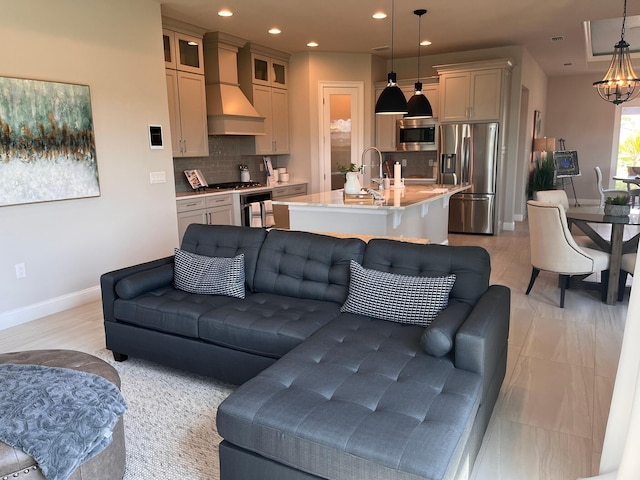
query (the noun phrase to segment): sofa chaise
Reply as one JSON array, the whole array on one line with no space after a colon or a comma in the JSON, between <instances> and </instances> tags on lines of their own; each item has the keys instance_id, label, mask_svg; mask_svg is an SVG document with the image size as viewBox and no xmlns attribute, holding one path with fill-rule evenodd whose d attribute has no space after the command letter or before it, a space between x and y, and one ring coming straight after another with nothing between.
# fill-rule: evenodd
<instances>
[{"instance_id":1,"label":"sofa chaise","mask_svg":"<svg viewBox=\"0 0 640 480\"><path fill-rule=\"evenodd\" d=\"M217 428L224 441L219 445L221 480L258 479L427 479L434 480L468 478L496 401L505 374L511 291L503 286L489 284L490 258L483 248L412 244L385 239L361 240L301 232L226 226L189 225L181 246L173 256L107 273L101 279L107 348L121 361L132 355L240 385L218 408ZM202 281L202 262L218 273Z\"/></svg>"}]
</instances>

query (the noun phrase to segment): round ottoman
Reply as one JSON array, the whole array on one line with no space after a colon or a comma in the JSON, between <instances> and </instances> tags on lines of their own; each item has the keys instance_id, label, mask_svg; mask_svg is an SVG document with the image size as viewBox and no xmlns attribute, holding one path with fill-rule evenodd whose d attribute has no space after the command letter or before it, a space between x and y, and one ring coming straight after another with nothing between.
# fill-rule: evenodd
<instances>
[{"instance_id":1,"label":"round ottoman","mask_svg":"<svg viewBox=\"0 0 640 480\"><path fill-rule=\"evenodd\" d=\"M0 363L27 364L40 365L73 369L99 375L120 387L120 379L116 370L106 362L92 355L76 351L66 350L35 350L13 353L0 354ZM124 425L122 417L114 429L112 436L113 440L111 444L98 455L77 468L69 480L120 480L124 477L126 459L125 450ZM21 480L45 480L33 458L22 451L0 441L0 479L7 478L17 478Z\"/></svg>"}]
</instances>

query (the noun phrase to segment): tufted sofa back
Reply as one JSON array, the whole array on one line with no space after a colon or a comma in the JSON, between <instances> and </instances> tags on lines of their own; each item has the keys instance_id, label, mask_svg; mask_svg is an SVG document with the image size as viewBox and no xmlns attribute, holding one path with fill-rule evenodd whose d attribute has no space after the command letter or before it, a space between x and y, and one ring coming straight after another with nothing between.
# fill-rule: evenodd
<instances>
[{"instance_id":1,"label":"tufted sofa back","mask_svg":"<svg viewBox=\"0 0 640 480\"><path fill-rule=\"evenodd\" d=\"M381 239L374 239L368 242L365 253L363 267L401 275L434 277L448 275L452 273L456 274L456 280L449 297L474 306L489 286L490 274L490 258L488 252L481 247L467 246L447 246L431 244L425 245Z\"/></svg>"},{"instance_id":2,"label":"tufted sofa back","mask_svg":"<svg viewBox=\"0 0 640 480\"><path fill-rule=\"evenodd\" d=\"M270 230L264 242L258 260L254 281L254 291L315 300L331 301L337 303L343 303L347 297L349 277L350 260L354 260L361 264L366 244L362 240L350 238L337 238L305 232L292 231Z\"/></svg>"},{"instance_id":3,"label":"tufted sofa back","mask_svg":"<svg viewBox=\"0 0 640 480\"><path fill-rule=\"evenodd\" d=\"M193 253L210 257L218 257L231 258L240 254L244 254L246 285L251 291L254 279L254 275L259 253L267 232L260 228L240 228L235 226L190 224L187 228L181 246L183 250Z\"/></svg>"}]
</instances>

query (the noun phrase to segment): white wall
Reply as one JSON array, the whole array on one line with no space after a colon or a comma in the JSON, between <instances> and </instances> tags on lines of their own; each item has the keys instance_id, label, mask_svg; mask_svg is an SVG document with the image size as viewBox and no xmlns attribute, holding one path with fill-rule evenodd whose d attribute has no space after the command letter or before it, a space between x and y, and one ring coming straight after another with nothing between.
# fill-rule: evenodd
<instances>
[{"instance_id":1,"label":"white wall","mask_svg":"<svg viewBox=\"0 0 640 480\"><path fill-rule=\"evenodd\" d=\"M99 297L99 275L109 270L172 254L172 247L177 244L177 229L171 146L167 145L164 150L149 150L147 128L150 123L164 125L166 142L169 138L168 112L161 35L160 5L152 0L97 0L44 2L40 0L3 1L0 21L0 75L4 76L84 84L90 87L101 193L97 198L0 207L0 329ZM166 171L168 183L149 185L150 171ZM17 280L14 267L18 263L25 263L28 277Z\"/></svg>"},{"instance_id":2,"label":"white wall","mask_svg":"<svg viewBox=\"0 0 640 480\"><path fill-rule=\"evenodd\" d=\"M603 73L586 75L555 77L549 78L547 99L545 132L548 137L562 138L566 139L566 149L577 151L582 175L574 178L575 192L582 203L599 203L599 195L596 187L595 166L601 167L605 182L609 181L614 173L610 171L610 166L614 141L614 125L616 114L616 107L600 98L593 86L593 82L601 80ZM573 194L568 187L569 197Z\"/></svg>"}]
</instances>

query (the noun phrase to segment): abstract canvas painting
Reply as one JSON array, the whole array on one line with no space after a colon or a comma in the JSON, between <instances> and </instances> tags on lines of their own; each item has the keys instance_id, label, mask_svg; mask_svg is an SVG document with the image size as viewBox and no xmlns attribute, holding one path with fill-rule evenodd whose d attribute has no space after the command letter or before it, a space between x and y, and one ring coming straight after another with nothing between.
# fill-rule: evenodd
<instances>
[{"instance_id":1,"label":"abstract canvas painting","mask_svg":"<svg viewBox=\"0 0 640 480\"><path fill-rule=\"evenodd\" d=\"M89 86L35 80L0 77L0 206L100 196Z\"/></svg>"}]
</instances>

